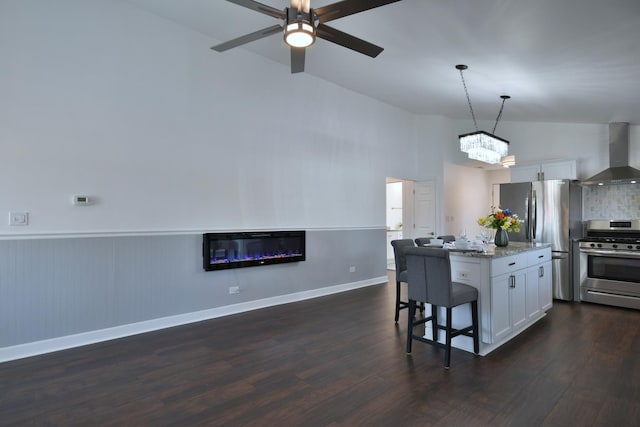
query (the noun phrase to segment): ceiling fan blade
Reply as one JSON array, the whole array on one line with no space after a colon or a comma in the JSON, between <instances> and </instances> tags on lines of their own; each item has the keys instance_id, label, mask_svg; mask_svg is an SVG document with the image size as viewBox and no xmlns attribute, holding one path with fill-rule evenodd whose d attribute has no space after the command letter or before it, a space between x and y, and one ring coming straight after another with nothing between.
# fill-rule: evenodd
<instances>
[{"instance_id":1,"label":"ceiling fan blade","mask_svg":"<svg viewBox=\"0 0 640 427\"><path fill-rule=\"evenodd\" d=\"M344 0L329 5L314 9L314 11L320 23L323 23L357 13L382 6L400 1L401 0Z\"/></svg>"},{"instance_id":2,"label":"ceiling fan blade","mask_svg":"<svg viewBox=\"0 0 640 427\"><path fill-rule=\"evenodd\" d=\"M227 50L250 42L278 33L282 32L283 28L281 25L274 25L257 31L228 41L211 47L214 51L222 52Z\"/></svg>"},{"instance_id":3,"label":"ceiling fan blade","mask_svg":"<svg viewBox=\"0 0 640 427\"><path fill-rule=\"evenodd\" d=\"M253 0L226 0L229 2L245 7L264 14L280 19L285 19L286 15L285 10L279 10L267 5L257 2Z\"/></svg>"},{"instance_id":4,"label":"ceiling fan blade","mask_svg":"<svg viewBox=\"0 0 640 427\"><path fill-rule=\"evenodd\" d=\"M305 54L306 48L291 47L291 73L298 73L304 71L305 63Z\"/></svg>"},{"instance_id":5,"label":"ceiling fan blade","mask_svg":"<svg viewBox=\"0 0 640 427\"><path fill-rule=\"evenodd\" d=\"M316 36L323 39L361 53L374 58L380 54L384 49L368 42L323 24L318 24L316 31Z\"/></svg>"}]
</instances>

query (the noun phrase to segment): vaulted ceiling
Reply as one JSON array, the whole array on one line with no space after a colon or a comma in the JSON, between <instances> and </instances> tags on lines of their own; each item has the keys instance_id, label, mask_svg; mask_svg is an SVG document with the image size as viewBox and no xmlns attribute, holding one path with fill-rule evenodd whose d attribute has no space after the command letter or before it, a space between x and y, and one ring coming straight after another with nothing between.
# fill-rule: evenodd
<instances>
[{"instance_id":1,"label":"vaulted ceiling","mask_svg":"<svg viewBox=\"0 0 640 427\"><path fill-rule=\"evenodd\" d=\"M455 119L470 119L470 113L456 64L468 64L465 78L477 118L495 121L503 93L511 96L505 107L503 120L518 121L597 123L624 121L640 125L640 0L404 0L333 21L331 26L385 48L377 58L373 59L321 39L307 49L305 73L417 114L440 114ZM222 0L126 0L131 4L209 36L212 45L279 23L273 18ZM289 73L289 52L280 34L238 47L283 64L282 73ZM261 0L265 4L280 9L289 6L289 0ZM310 0L313 8L335 2L331 0ZM209 52L224 59L228 53ZM291 79L301 78L299 74L290 74ZM257 79L261 70L255 69Z\"/></svg>"}]
</instances>

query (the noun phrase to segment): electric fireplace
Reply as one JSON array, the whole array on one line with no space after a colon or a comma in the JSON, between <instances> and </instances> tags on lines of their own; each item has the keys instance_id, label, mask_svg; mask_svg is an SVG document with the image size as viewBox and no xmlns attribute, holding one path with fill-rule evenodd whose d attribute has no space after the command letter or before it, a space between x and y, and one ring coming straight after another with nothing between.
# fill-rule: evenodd
<instances>
[{"instance_id":1,"label":"electric fireplace","mask_svg":"<svg viewBox=\"0 0 640 427\"><path fill-rule=\"evenodd\" d=\"M305 261L305 231L297 231L245 232L221 233L203 233L203 268L207 271L295 262Z\"/></svg>"}]
</instances>

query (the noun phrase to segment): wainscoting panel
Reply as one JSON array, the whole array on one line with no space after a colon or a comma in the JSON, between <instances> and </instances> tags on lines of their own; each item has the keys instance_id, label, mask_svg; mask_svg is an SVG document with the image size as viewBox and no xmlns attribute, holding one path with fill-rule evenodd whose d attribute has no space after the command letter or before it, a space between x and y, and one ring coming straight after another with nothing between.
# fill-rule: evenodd
<instances>
[{"instance_id":1,"label":"wainscoting panel","mask_svg":"<svg viewBox=\"0 0 640 427\"><path fill-rule=\"evenodd\" d=\"M316 290L355 283L378 283L385 276L386 236L384 228L369 229L307 230L307 260L303 262L207 272L202 269L202 234L78 237L11 240L0 240L0 349L78 334L82 334L175 316L227 307L251 307L251 301L273 300L293 294L312 295ZM239 287L240 293L230 294L228 289L233 286Z\"/></svg>"}]
</instances>

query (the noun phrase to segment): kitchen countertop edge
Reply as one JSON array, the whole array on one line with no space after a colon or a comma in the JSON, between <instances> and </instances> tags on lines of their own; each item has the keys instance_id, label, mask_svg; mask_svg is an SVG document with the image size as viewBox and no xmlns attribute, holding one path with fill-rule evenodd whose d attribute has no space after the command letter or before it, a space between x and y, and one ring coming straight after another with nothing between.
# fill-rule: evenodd
<instances>
[{"instance_id":1,"label":"kitchen countertop edge","mask_svg":"<svg viewBox=\"0 0 640 427\"><path fill-rule=\"evenodd\" d=\"M510 242L508 246L504 247L498 247L492 244L489 244L486 252L477 252L473 251L465 252L450 252L450 256L468 257L477 258L497 258L515 255L529 251L542 249L551 247L551 243L537 243L515 242Z\"/></svg>"}]
</instances>

